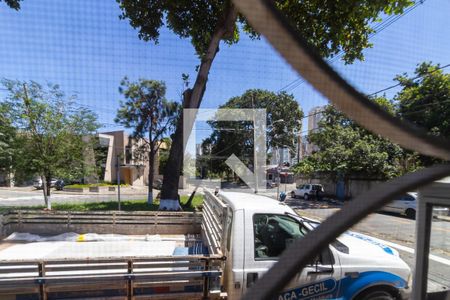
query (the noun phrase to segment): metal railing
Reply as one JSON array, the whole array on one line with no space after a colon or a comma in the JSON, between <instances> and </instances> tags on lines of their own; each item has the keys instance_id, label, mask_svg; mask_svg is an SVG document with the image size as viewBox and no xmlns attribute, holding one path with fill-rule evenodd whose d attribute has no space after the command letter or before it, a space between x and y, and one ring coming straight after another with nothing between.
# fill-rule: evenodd
<instances>
[{"instance_id":1,"label":"metal railing","mask_svg":"<svg viewBox=\"0 0 450 300\"><path fill-rule=\"evenodd\" d=\"M13 295L39 295L40 299L74 297L82 299L88 295L103 296L120 299L158 298L197 299L212 297L220 292L219 288L215 289L210 284L219 282L221 274L222 257L212 255L207 257L198 255L184 256L156 257L155 258L141 257L105 258L69 260L32 260L0 261L0 296Z\"/></svg>"},{"instance_id":2,"label":"metal railing","mask_svg":"<svg viewBox=\"0 0 450 300\"><path fill-rule=\"evenodd\" d=\"M224 229L226 220L227 208L225 204L209 190L205 190L205 200L203 205L203 209L202 236L203 240L206 241L209 246L209 252L216 254L222 254L222 243L226 238L225 236L226 232Z\"/></svg>"}]
</instances>

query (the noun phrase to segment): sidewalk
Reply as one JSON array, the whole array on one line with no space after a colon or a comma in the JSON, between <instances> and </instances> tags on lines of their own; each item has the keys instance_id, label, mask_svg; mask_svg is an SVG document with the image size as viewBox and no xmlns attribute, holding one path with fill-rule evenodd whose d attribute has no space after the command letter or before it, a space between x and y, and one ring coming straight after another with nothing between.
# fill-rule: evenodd
<instances>
[{"instance_id":1,"label":"sidewalk","mask_svg":"<svg viewBox=\"0 0 450 300\"><path fill-rule=\"evenodd\" d=\"M2 186L1 188L0 186L0 191L3 190L8 191L25 192L32 192L39 191L36 189L32 186L22 186L6 187Z\"/></svg>"}]
</instances>

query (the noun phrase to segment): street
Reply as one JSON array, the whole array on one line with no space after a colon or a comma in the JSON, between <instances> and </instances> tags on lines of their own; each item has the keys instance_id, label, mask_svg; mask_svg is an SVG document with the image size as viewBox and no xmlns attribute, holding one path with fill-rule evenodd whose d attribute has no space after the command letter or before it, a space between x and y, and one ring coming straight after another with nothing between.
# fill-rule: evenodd
<instances>
[{"instance_id":1,"label":"street","mask_svg":"<svg viewBox=\"0 0 450 300\"><path fill-rule=\"evenodd\" d=\"M0 207L3 206L31 206L44 205L43 190L37 190L31 187L17 188L6 188L0 187ZM94 202L117 201L117 192L114 193L102 194L93 193L85 194L70 193L52 190L51 197L52 203L73 203ZM147 193L146 189L127 191L122 188L121 195L121 200L129 200L146 199Z\"/></svg>"},{"instance_id":2,"label":"street","mask_svg":"<svg viewBox=\"0 0 450 300\"><path fill-rule=\"evenodd\" d=\"M385 244L399 251L400 255L411 268L414 269L415 225L415 221L398 215L385 213L375 213L370 215L351 229L351 230L369 235L380 239ZM429 261L428 292L434 292L450 289L450 221L434 220L432 223L432 229ZM340 208L334 207L330 208L328 203L316 201L307 201L289 198L286 203L295 209L300 215L321 221L325 219Z\"/></svg>"}]
</instances>

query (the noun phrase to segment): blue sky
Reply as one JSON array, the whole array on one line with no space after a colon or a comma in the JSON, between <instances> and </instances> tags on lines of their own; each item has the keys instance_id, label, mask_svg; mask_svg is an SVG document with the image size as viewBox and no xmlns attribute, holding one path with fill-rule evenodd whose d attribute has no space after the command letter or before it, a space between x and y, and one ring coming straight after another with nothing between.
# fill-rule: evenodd
<instances>
[{"instance_id":1,"label":"blue sky","mask_svg":"<svg viewBox=\"0 0 450 300\"><path fill-rule=\"evenodd\" d=\"M24 0L20 11L11 10L1 1L0 6L0 78L27 80L58 83L67 94L78 93L78 103L87 106L96 112L104 126L101 131L121 129L113 125L113 119L121 97L118 91L119 82L125 75L132 79L145 78L165 81L167 86L167 98L180 101L182 89L181 73L190 73L191 83L195 78L195 66L199 63L189 40L179 38L166 29L162 29L159 45L139 40L136 32L126 20L119 20L120 10L115 0L92 1L86 0L69 1L47 0L36 1ZM411 74L417 64L423 61L431 61L445 65L450 63L450 0L428 0L372 38L373 48L365 50L366 61L347 66L337 60L331 65L361 91L369 94L394 84L393 77L406 71ZM233 46L222 45L213 66L202 106L206 108L214 108L226 102L230 97L238 95L251 88L261 88L277 91L297 79L298 75L283 60L264 39L253 41L243 34L241 41ZM294 94L306 114L312 107L327 104L326 100L313 90L308 84L304 83L289 92ZM386 93L390 98L395 93L395 89ZM0 90L0 99L5 92Z\"/></svg>"}]
</instances>

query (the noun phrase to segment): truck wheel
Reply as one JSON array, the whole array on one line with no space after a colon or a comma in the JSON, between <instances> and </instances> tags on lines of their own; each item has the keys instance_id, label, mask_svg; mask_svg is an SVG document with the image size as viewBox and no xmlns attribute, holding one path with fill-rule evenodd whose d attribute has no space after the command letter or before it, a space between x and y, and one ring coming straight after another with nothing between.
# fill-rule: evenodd
<instances>
[{"instance_id":1,"label":"truck wheel","mask_svg":"<svg viewBox=\"0 0 450 300\"><path fill-rule=\"evenodd\" d=\"M305 199L303 200L308 200L309 198L309 196L306 192L303 197Z\"/></svg>"},{"instance_id":2,"label":"truck wheel","mask_svg":"<svg viewBox=\"0 0 450 300\"><path fill-rule=\"evenodd\" d=\"M381 287L374 287L362 292L362 293L355 298L355 300L394 300L399 299L392 293L395 292L390 290L392 289L389 289Z\"/></svg>"},{"instance_id":3,"label":"truck wheel","mask_svg":"<svg viewBox=\"0 0 450 300\"><path fill-rule=\"evenodd\" d=\"M407 209L406 212L406 216L411 219L415 219L416 217L416 211L413 209Z\"/></svg>"},{"instance_id":4,"label":"truck wheel","mask_svg":"<svg viewBox=\"0 0 450 300\"><path fill-rule=\"evenodd\" d=\"M293 190L291 193L291 198L294 198L295 200L296 196L294 191Z\"/></svg>"}]
</instances>

